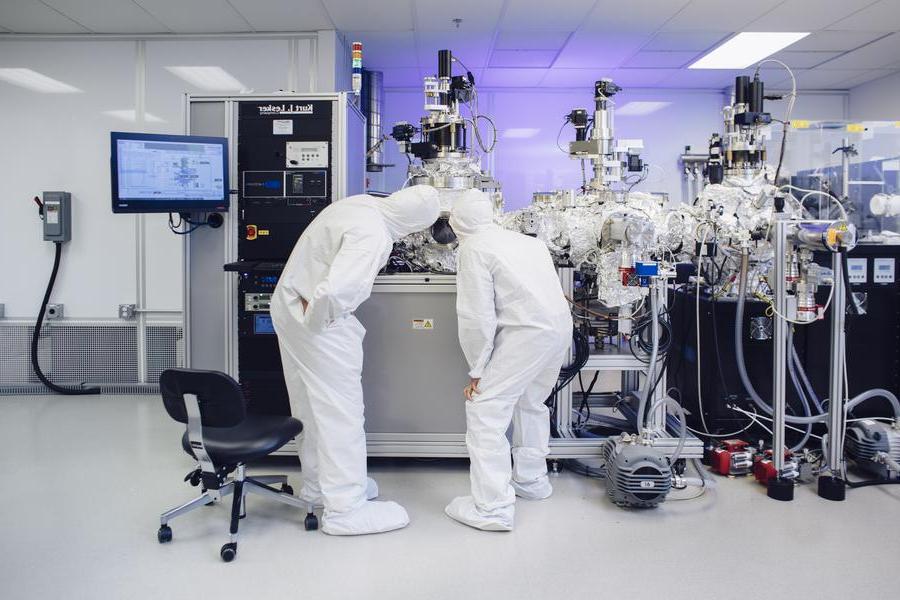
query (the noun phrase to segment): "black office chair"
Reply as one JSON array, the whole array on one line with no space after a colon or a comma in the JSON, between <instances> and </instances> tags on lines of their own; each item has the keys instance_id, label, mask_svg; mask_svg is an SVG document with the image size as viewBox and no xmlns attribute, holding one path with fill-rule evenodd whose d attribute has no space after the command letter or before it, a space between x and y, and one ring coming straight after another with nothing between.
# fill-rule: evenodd
<instances>
[{"instance_id":1,"label":"black office chair","mask_svg":"<svg viewBox=\"0 0 900 600\"><path fill-rule=\"evenodd\" d=\"M205 505L212 504L233 493L229 541L221 547L221 559L229 563L236 556L239 519L245 517L245 498L248 493L258 494L290 505L306 509L305 528L310 531L318 528L318 521L310 504L294 496L285 475L246 477L245 463L270 455L300 433L303 427L300 421L289 416L247 415L245 399L237 382L221 372L184 369L169 369L160 374L160 390L166 410L173 419L187 425L182 440L183 450L198 461L198 467L184 478L194 486L201 486L201 496L161 514L157 540L163 544L172 540L172 531L168 524L169 520ZM270 484L282 484L279 491Z\"/></svg>"}]
</instances>

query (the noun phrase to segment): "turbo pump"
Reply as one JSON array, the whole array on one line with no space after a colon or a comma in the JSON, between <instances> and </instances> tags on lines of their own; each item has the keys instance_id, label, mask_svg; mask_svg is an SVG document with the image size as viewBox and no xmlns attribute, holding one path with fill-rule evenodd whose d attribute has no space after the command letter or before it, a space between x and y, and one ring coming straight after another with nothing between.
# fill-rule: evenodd
<instances>
[{"instance_id":1,"label":"turbo pump","mask_svg":"<svg viewBox=\"0 0 900 600\"><path fill-rule=\"evenodd\" d=\"M409 184L426 184L445 189L498 189L499 185L489 176L481 170L477 157L472 154L469 142L469 132L471 128L479 148L485 153L491 153L496 142L496 130L491 119L478 113L477 102L477 93L474 76L467 70L465 75L452 75L452 64L457 61L449 50L439 50L438 55L438 69L437 76L424 77L425 114L421 119L418 127L406 121L395 123L390 136L396 141L401 152L419 160L420 164L409 164ZM484 145L478 122L489 122L492 126L493 139L491 145ZM472 117L463 116L460 111L460 104L468 105Z\"/></svg>"},{"instance_id":2,"label":"turbo pump","mask_svg":"<svg viewBox=\"0 0 900 600\"><path fill-rule=\"evenodd\" d=\"M764 103L766 99L780 99L780 96L765 96L763 83L757 73L751 81L750 76L738 76L735 80L733 100L731 104L723 108L723 134L715 133L711 136L709 146L709 156L706 167L709 183L721 183L726 175L753 176L763 168L766 162L766 154L764 130L772 121L771 113L765 112Z\"/></svg>"},{"instance_id":3,"label":"turbo pump","mask_svg":"<svg viewBox=\"0 0 900 600\"><path fill-rule=\"evenodd\" d=\"M593 115L589 116L587 110L582 108L574 109L566 116L566 122L571 123L575 130L575 140L569 143L568 153L571 158L590 161L593 168L593 176L589 183L588 187L595 190L607 190L612 183L622 182L627 172L642 172L644 168L639 152L643 147L642 140L616 140L614 133L614 109L612 97L623 89L610 79L601 79L594 83L594 97L595 105Z\"/></svg>"}]
</instances>

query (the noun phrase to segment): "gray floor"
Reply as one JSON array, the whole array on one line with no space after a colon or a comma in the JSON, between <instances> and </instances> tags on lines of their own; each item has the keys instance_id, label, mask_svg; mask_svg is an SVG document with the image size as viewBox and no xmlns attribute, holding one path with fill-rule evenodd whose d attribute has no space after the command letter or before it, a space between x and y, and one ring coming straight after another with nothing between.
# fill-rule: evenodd
<instances>
[{"instance_id":1,"label":"gray floor","mask_svg":"<svg viewBox=\"0 0 900 600\"><path fill-rule=\"evenodd\" d=\"M519 501L515 532L481 533L447 519L441 510L449 499L467 490L467 471L462 461L375 461L371 468L386 498L398 500L408 508L413 522L406 530L362 538L335 538L302 529L303 513L251 497L236 562L224 565L217 556L228 523L225 506L206 508L173 522L174 543L160 547L155 538L158 513L195 492L180 480L192 465L178 447L179 426L167 419L157 397L0 397L0 471L4 489L0 523L0 596L4 598L234 598L243 597L431 599L592 598L625 594L667 599L747 596L761 598L885 598L896 594L896 565L900 552L900 488L854 490L843 505L818 499L811 485L798 490L795 502L783 505L767 499L762 489L748 480L717 479L717 487L699 499L667 502L656 511L624 511L607 502L601 482L567 472L555 479L555 496L542 503ZM256 472L281 470L296 479L298 471L290 462Z\"/></svg>"}]
</instances>

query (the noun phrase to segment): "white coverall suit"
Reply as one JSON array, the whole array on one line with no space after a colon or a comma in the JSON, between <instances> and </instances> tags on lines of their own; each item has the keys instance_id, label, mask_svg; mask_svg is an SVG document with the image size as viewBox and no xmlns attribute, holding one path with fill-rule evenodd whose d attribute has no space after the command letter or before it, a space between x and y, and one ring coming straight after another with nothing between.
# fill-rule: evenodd
<instances>
[{"instance_id":1,"label":"white coverall suit","mask_svg":"<svg viewBox=\"0 0 900 600\"><path fill-rule=\"evenodd\" d=\"M570 350L573 326L570 311L549 251L540 240L500 228L493 221L493 209L485 194L473 189L457 200L451 212L450 224L459 239L457 298L459 337L473 379L480 379L478 391L466 405L467 429L466 440L471 463L471 496L456 498L445 508L448 516L474 527L490 530L510 530L513 525L515 496L541 500L552 493L546 469L550 432L549 411L544 403L551 392ZM512 421L514 425L512 451L514 469L510 464L510 446L505 433Z\"/></svg>"},{"instance_id":2,"label":"white coverall suit","mask_svg":"<svg viewBox=\"0 0 900 600\"><path fill-rule=\"evenodd\" d=\"M322 532L338 535L352 535L387 531L408 525L408 514L398 503L366 501L377 495L373 481L367 479L362 380L364 328L352 312L370 296L376 275L387 261L395 241L433 225L440 212L437 190L429 186L412 186L383 199L361 194L341 200L325 208L301 235L292 252L271 298L271 314L279 343L283 368L293 415L305 423L299 451L303 483L299 496L324 504ZM309 303L304 313L303 300Z\"/></svg>"}]
</instances>

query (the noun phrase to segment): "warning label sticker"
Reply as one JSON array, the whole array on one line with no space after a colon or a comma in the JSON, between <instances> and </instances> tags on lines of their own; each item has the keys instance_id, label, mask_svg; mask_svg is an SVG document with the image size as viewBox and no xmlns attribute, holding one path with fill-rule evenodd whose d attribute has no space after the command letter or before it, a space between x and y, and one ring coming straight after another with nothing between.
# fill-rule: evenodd
<instances>
[{"instance_id":1,"label":"warning label sticker","mask_svg":"<svg viewBox=\"0 0 900 600\"><path fill-rule=\"evenodd\" d=\"M423 319L412 319L412 330L422 330L429 331L434 329L434 318L427 318Z\"/></svg>"}]
</instances>

